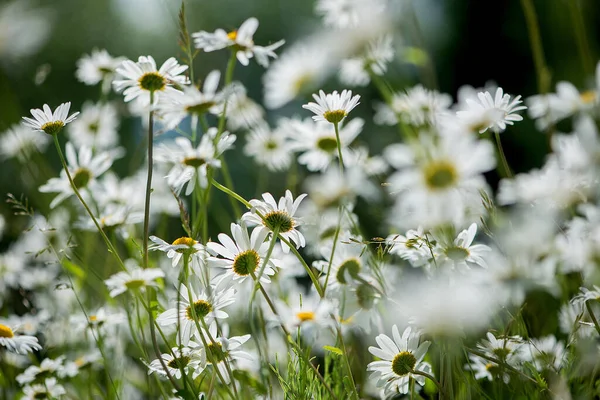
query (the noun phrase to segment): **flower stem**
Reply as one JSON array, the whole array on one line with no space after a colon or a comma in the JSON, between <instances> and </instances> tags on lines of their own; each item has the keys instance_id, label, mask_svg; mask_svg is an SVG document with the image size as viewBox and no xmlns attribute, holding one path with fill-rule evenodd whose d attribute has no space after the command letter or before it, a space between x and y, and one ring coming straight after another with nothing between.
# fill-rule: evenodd
<instances>
[{"instance_id":1,"label":"flower stem","mask_svg":"<svg viewBox=\"0 0 600 400\"><path fill-rule=\"evenodd\" d=\"M148 146L147 153L147 161L148 167L146 187L145 198L144 218L143 235L143 269L148 268L148 247L149 227L150 205L151 187L152 183L153 161L153 110L152 108L154 100L154 92L150 91L150 98L149 125L148 129L147 146Z\"/></svg>"},{"instance_id":2,"label":"flower stem","mask_svg":"<svg viewBox=\"0 0 600 400\"><path fill-rule=\"evenodd\" d=\"M585 30L585 25L579 7L580 1L573 0L566 2L568 3L572 21L575 32L577 43L577 45L585 75L591 75L593 68L593 62L590 56L589 46Z\"/></svg>"},{"instance_id":3,"label":"flower stem","mask_svg":"<svg viewBox=\"0 0 600 400\"><path fill-rule=\"evenodd\" d=\"M589 314L594 324L596 330L600 335L600 325L588 301L586 301L585 304Z\"/></svg>"},{"instance_id":4,"label":"flower stem","mask_svg":"<svg viewBox=\"0 0 600 400\"><path fill-rule=\"evenodd\" d=\"M236 62L236 58L235 51L232 51L228 62L225 76L225 80L224 85L225 87L230 84L233 78L233 73L235 68ZM226 100L223 107L223 111L219 119L218 125L218 129L217 134L215 138L215 143L217 143L220 137L224 130L228 103L228 101Z\"/></svg>"},{"instance_id":5,"label":"flower stem","mask_svg":"<svg viewBox=\"0 0 600 400\"><path fill-rule=\"evenodd\" d=\"M336 123L333 123L335 131L336 137L337 151L338 149L339 164L340 170L343 174L344 170L344 164L341 146L341 144L339 132L338 122L334 122Z\"/></svg>"},{"instance_id":6,"label":"flower stem","mask_svg":"<svg viewBox=\"0 0 600 400\"><path fill-rule=\"evenodd\" d=\"M341 228L342 212L342 205L340 205L338 209L338 221L335 232L331 251L329 260L328 267L325 279L323 286L323 293L325 293L329 279L332 265L335 252Z\"/></svg>"},{"instance_id":7,"label":"flower stem","mask_svg":"<svg viewBox=\"0 0 600 400\"><path fill-rule=\"evenodd\" d=\"M503 148L501 142L500 136L498 132L495 132L495 138L497 146L499 156L501 160L502 168L503 171L501 173L504 177L513 179L513 175L507 162Z\"/></svg>"},{"instance_id":8,"label":"flower stem","mask_svg":"<svg viewBox=\"0 0 600 400\"><path fill-rule=\"evenodd\" d=\"M538 89L539 93L543 94L548 92L551 81L550 73L546 64L536 12L532 0L521 0L521 5L523 10L527 25L533 58L536 70Z\"/></svg>"},{"instance_id":9,"label":"flower stem","mask_svg":"<svg viewBox=\"0 0 600 400\"><path fill-rule=\"evenodd\" d=\"M59 143L57 135L53 135L54 143L56 148L63 167L65 171L72 188L75 194L81 203L84 207L106 244L110 253L112 253L118 262L120 266L123 270L127 270L125 266L117 251L108 238L87 204L81 195L74 182L72 178Z\"/></svg>"},{"instance_id":10,"label":"flower stem","mask_svg":"<svg viewBox=\"0 0 600 400\"><path fill-rule=\"evenodd\" d=\"M420 375L432 381L437 387L440 392L440 394L444 394L444 389L439 381L438 381L431 375L422 371L416 370L414 370L410 372L414 375Z\"/></svg>"}]
</instances>

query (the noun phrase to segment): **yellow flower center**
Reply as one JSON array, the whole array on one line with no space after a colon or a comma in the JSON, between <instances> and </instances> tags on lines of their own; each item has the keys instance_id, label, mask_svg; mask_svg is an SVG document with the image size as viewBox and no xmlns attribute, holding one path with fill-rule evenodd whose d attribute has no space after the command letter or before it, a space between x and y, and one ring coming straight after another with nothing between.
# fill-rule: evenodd
<instances>
[{"instance_id":1,"label":"yellow flower center","mask_svg":"<svg viewBox=\"0 0 600 400\"><path fill-rule=\"evenodd\" d=\"M166 86L167 82L166 78L157 72L147 72L142 75L138 80L139 87L143 89L151 92L163 90Z\"/></svg>"},{"instance_id":2,"label":"yellow flower center","mask_svg":"<svg viewBox=\"0 0 600 400\"><path fill-rule=\"evenodd\" d=\"M595 91L591 90L583 92L580 95L581 101L586 104L588 104L593 103L596 99L597 96L596 95Z\"/></svg>"},{"instance_id":3,"label":"yellow flower center","mask_svg":"<svg viewBox=\"0 0 600 400\"><path fill-rule=\"evenodd\" d=\"M63 121L54 121L52 122L48 122L41 126L41 130L50 135L54 135L59 133L65 125Z\"/></svg>"},{"instance_id":4,"label":"yellow flower center","mask_svg":"<svg viewBox=\"0 0 600 400\"><path fill-rule=\"evenodd\" d=\"M287 212L283 211L274 211L265 215L265 220L264 225L273 230L278 227L280 233L290 232L294 227L294 222Z\"/></svg>"},{"instance_id":5,"label":"yellow flower center","mask_svg":"<svg viewBox=\"0 0 600 400\"><path fill-rule=\"evenodd\" d=\"M310 311L301 311L296 314L296 315L300 322L312 321L315 319L315 315L314 312Z\"/></svg>"},{"instance_id":6,"label":"yellow flower center","mask_svg":"<svg viewBox=\"0 0 600 400\"><path fill-rule=\"evenodd\" d=\"M235 41L237 38L237 30L233 30L235 31L232 31L227 34L227 38L233 41Z\"/></svg>"},{"instance_id":7,"label":"yellow flower center","mask_svg":"<svg viewBox=\"0 0 600 400\"><path fill-rule=\"evenodd\" d=\"M399 376L403 376L413 371L413 369L417 361L414 355L407 351L402 351L395 356L392 362L391 370Z\"/></svg>"},{"instance_id":8,"label":"yellow flower center","mask_svg":"<svg viewBox=\"0 0 600 400\"><path fill-rule=\"evenodd\" d=\"M10 338L14 337L14 334L11 328L5 325L1 324L0 325L0 338Z\"/></svg>"},{"instance_id":9,"label":"yellow flower center","mask_svg":"<svg viewBox=\"0 0 600 400\"><path fill-rule=\"evenodd\" d=\"M344 110L332 110L324 112L323 116L327 121L335 124L335 123L340 123L347 114Z\"/></svg>"},{"instance_id":10,"label":"yellow flower center","mask_svg":"<svg viewBox=\"0 0 600 400\"><path fill-rule=\"evenodd\" d=\"M260 261L260 257L256 251L251 249L240 253L235 257L232 268L235 273L240 276L246 276L254 272L258 267Z\"/></svg>"},{"instance_id":11,"label":"yellow flower center","mask_svg":"<svg viewBox=\"0 0 600 400\"><path fill-rule=\"evenodd\" d=\"M318 139L317 143L317 147L322 150L326 152L330 153L336 150L337 148L337 141L335 137L323 137Z\"/></svg>"},{"instance_id":12,"label":"yellow flower center","mask_svg":"<svg viewBox=\"0 0 600 400\"><path fill-rule=\"evenodd\" d=\"M172 245L176 246L181 245L186 245L190 248L186 249L177 249L176 251L180 253L187 253L185 252L195 253L197 250L193 247L197 242L197 241L189 237L181 237L173 241Z\"/></svg>"},{"instance_id":13,"label":"yellow flower center","mask_svg":"<svg viewBox=\"0 0 600 400\"><path fill-rule=\"evenodd\" d=\"M453 163L446 161L434 161L425 166L423 171L425 183L430 190L441 190L446 189L454 185L458 179L458 173Z\"/></svg>"},{"instance_id":14,"label":"yellow flower center","mask_svg":"<svg viewBox=\"0 0 600 400\"><path fill-rule=\"evenodd\" d=\"M212 305L208 302L204 300L199 300L193 303L193 310L192 306L188 306L186 310L186 316L188 320L199 320L207 316L213 309ZM196 317L194 319L194 312Z\"/></svg>"},{"instance_id":15,"label":"yellow flower center","mask_svg":"<svg viewBox=\"0 0 600 400\"><path fill-rule=\"evenodd\" d=\"M92 178L92 174L89 169L85 168L78 168L73 175L73 182L78 189L81 188L86 187Z\"/></svg>"}]
</instances>

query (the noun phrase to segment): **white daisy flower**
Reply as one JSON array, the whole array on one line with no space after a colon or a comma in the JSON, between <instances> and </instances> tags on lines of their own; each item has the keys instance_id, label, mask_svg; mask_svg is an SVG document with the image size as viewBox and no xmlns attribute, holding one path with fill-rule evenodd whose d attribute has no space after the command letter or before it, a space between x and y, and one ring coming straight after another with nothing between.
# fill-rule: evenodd
<instances>
[{"instance_id":1,"label":"white daisy flower","mask_svg":"<svg viewBox=\"0 0 600 400\"><path fill-rule=\"evenodd\" d=\"M69 171L75 186L79 189L90 187L96 184L96 179L111 167L116 154L111 155L109 152L102 152L93 157L91 149L85 146L80 148L77 153L75 148L71 142L67 142L65 149L66 160ZM62 170L59 178L52 178L45 184L39 187L39 191L45 193L59 193L50 204L50 208L54 208L64 200L75 194L68 179L66 172Z\"/></svg>"},{"instance_id":2,"label":"white daisy flower","mask_svg":"<svg viewBox=\"0 0 600 400\"><path fill-rule=\"evenodd\" d=\"M167 310L158 316L157 323L163 326L177 326L179 330L177 334L177 341L187 346L192 336L198 336L197 324L202 318L208 326L215 320L228 318L230 316L221 309L232 304L236 301L235 289L231 288L219 291L212 287L209 293L204 290L197 295L193 288L189 288L182 284L179 290L179 305L175 299L174 307ZM189 303L191 297L193 304Z\"/></svg>"},{"instance_id":3,"label":"white daisy flower","mask_svg":"<svg viewBox=\"0 0 600 400\"><path fill-rule=\"evenodd\" d=\"M278 301L277 308L280 320L276 319L277 323L282 323L292 335L299 331L303 340L313 343L323 335L325 330L328 335L333 327L334 320L331 315L334 311L334 305L331 300L325 298L321 298L311 285L311 290L307 293L295 293L289 296L288 302Z\"/></svg>"},{"instance_id":4,"label":"white daisy flower","mask_svg":"<svg viewBox=\"0 0 600 400\"><path fill-rule=\"evenodd\" d=\"M428 265L432 257L433 245L424 232L422 227L420 227L416 230L408 230L405 235L397 234L389 235L385 242L390 246L389 251L390 254L397 254L401 259L406 260L414 267L422 267Z\"/></svg>"},{"instance_id":5,"label":"white daisy flower","mask_svg":"<svg viewBox=\"0 0 600 400\"><path fill-rule=\"evenodd\" d=\"M16 334L17 328L12 328L6 325L0 324L0 346L6 347L10 351L19 354L24 354L38 350L41 350L41 345L39 345L37 337L26 335Z\"/></svg>"},{"instance_id":6,"label":"white daisy flower","mask_svg":"<svg viewBox=\"0 0 600 400\"><path fill-rule=\"evenodd\" d=\"M202 372L206 366L206 356L203 348L199 347L194 348L186 347L181 348L173 347L170 353L162 354L161 358L166 367L167 371L163 368L161 361L158 359L153 360L150 364L147 364L148 369L148 375L154 372L165 377L167 373L177 379L181 379L182 375L182 368L188 376L190 371L193 379L197 378Z\"/></svg>"},{"instance_id":7,"label":"white daisy flower","mask_svg":"<svg viewBox=\"0 0 600 400\"><path fill-rule=\"evenodd\" d=\"M413 332L411 327L407 327L401 337L395 324L392 328L393 340L385 334L378 335L375 339L379 347L370 346L368 349L370 353L381 359L381 361L375 361L368 364L367 371L373 371L371 377L377 380L377 387L384 387L386 393L400 393L404 394L408 393L410 379L414 379L422 387L425 383L425 376L413 374L413 371L421 371L426 373L432 375L432 368L428 363L422 361L430 345L430 341L425 341L419 344L420 340L420 332Z\"/></svg>"},{"instance_id":8,"label":"white daisy flower","mask_svg":"<svg viewBox=\"0 0 600 400\"><path fill-rule=\"evenodd\" d=\"M349 232L340 232L333 257L331 259L332 253L333 242L324 245L321 249L321 255L324 259L313 263L313 267L320 271L322 275L321 280L323 284L325 277L329 271L329 276L327 288L338 291L348 287L352 284L365 280L364 272L368 269L368 252L365 251L365 246L361 244L362 240L360 236L353 235Z\"/></svg>"},{"instance_id":9,"label":"white daisy flower","mask_svg":"<svg viewBox=\"0 0 600 400\"><path fill-rule=\"evenodd\" d=\"M389 163L401 170L389 177L390 189L397 197L395 208L391 215L394 223L400 228L422 225L425 229L448 222L460 225L478 218L485 212L481 203L479 191L487 191L487 185L483 173L495 168L494 146L488 141L479 141L470 135L451 135L445 134L435 140L425 135L420 136L420 144L418 149L401 144L390 145L383 153Z\"/></svg>"},{"instance_id":10,"label":"white daisy flower","mask_svg":"<svg viewBox=\"0 0 600 400\"><path fill-rule=\"evenodd\" d=\"M34 8L34 2L28 1L18 0L3 3L0 7L0 59L17 61L21 58L35 54L48 39L51 27L48 10Z\"/></svg>"},{"instance_id":11,"label":"white daisy flower","mask_svg":"<svg viewBox=\"0 0 600 400\"><path fill-rule=\"evenodd\" d=\"M33 152L44 152L50 142L50 136L40 135L35 131L21 124L16 124L0 135L0 158L5 159L16 158L20 161L23 162L27 161Z\"/></svg>"},{"instance_id":12,"label":"white daisy flower","mask_svg":"<svg viewBox=\"0 0 600 400\"><path fill-rule=\"evenodd\" d=\"M94 104L87 102L82 106L82 110L79 118L72 123L67 131L67 134L71 142L77 147L87 146L99 150L107 150L114 149L118 144L119 137L118 134L119 120L116 107L110 103L102 103Z\"/></svg>"},{"instance_id":13,"label":"white daisy flower","mask_svg":"<svg viewBox=\"0 0 600 400\"><path fill-rule=\"evenodd\" d=\"M61 377L66 376L61 371L66 356L61 356L55 359L46 358L41 362L39 366L35 365L31 365L24 371L16 377L16 381L21 385L29 384L37 380L38 382L54 375Z\"/></svg>"},{"instance_id":14,"label":"white daisy flower","mask_svg":"<svg viewBox=\"0 0 600 400\"><path fill-rule=\"evenodd\" d=\"M461 231L453 242L449 243L444 243L441 239L434 250L437 264L447 265L454 269L461 271L468 269L474 265L487 268L486 256L491 252L491 248L482 244L472 244L477 232L477 223L472 223L467 230Z\"/></svg>"},{"instance_id":15,"label":"white daisy flower","mask_svg":"<svg viewBox=\"0 0 600 400\"><path fill-rule=\"evenodd\" d=\"M158 70L155 61L151 56L140 56L137 63L130 60L125 60L115 71L126 79L117 79L112 82L117 92L123 91L125 102L129 102L139 97L144 105L150 105L150 93L154 93L155 101L159 98L158 94L162 92L172 92L177 90L172 87L174 85L184 85L189 83L188 77L181 74L188 69L188 65L179 65L176 59L172 57L166 60Z\"/></svg>"},{"instance_id":16,"label":"white daisy flower","mask_svg":"<svg viewBox=\"0 0 600 400\"><path fill-rule=\"evenodd\" d=\"M158 250L166 253L168 258L172 259L172 267L183 267L183 263L182 260L184 255L190 256L190 264L193 271L201 271L206 255L205 249L203 245L197 241L189 237L181 237L177 239L171 244L155 236L150 236L150 240L154 243L149 246L149 250Z\"/></svg>"},{"instance_id":17,"label":"white daisy flower","mask_svg":"<svg viewBox=\"0 0 600 400\"><path fill-rule=\"evenodd\" d=\"M203 328L201 332L208 346L205 349L206 352L212 355L211 359L216 362L216 366L219 370L226 382L229 383L229 374L225 362L228 363L231 369L235 370L237 362L243 360L254 361L254 357L247 352L239 348L251 338L250 334L227 338L228 330L227 325L223 326L221 337L217 333L217 328L216 323L212 323L209 327L208 334Z\"/></svg>"},{"instance_id":18,"label":"white daisy flower","mask_svg":"<svg viewBox=\"0 0 600 400\"><path fill-rule=\"evenodd\" d=\"M524 120L522 116L515 112L528 108L525 106L518 106L522 103L521 96L516 96L511 102L511 96L503 93L503 88L497 88L494 98L488 91L477 93L477 99L466 99L467 110L457 111L457 116L472 121L472 114L480 114L483 128L478 131L482 133L489 129L496 133L502 132L506 129L506 125L513 125L515 121L519 121ZM484 126L487 121L488 125Z\"/></svg>"},{"instance_id":19,"label":"white daisy flower","mask_svg":"<svg viewBox=\"0 0 600 400\"><path fill-rule=\"evenodd\" d=\"M319 96L313 94L316 103L310 102L302 106L304 108L316 114L316 115L312 117L314 121L326 121L335 124L340 123L359 103L360 95L352 96L352 90L343 90L339 95L337 91L326 95L323 90L319 90Z\"/></svg>"},{"instance_id":20,"label":"white daisy flower","mask_svg":"<svg viewBox=\"0 0 600 400\"><path fill-rule=\"evenodd\" d=\"M125 59L124 57L113 57L104 49L101 50L93 49L90 55L85 55L77 61L77 65L76 76L79 81L87 85L95 85L103 81L103 89L107 90L111 87L109 85L113 78L117 69Z\"/></svg>"},{"instance_id":21,"label":"white daisy flower","mask_svg":"<svg viewBox=\"0 0 600 400\"><path fill-rule=\"evenodd\" d=\"M593 284L593 291L585 287L581 287L579 293L571 300L571 304L584 306L587 301L600 301L600 287Z\"/></svg>"},{"instance_id":22,"label":"white daisy flower","mask_svg":"<svg viewBox=\"0 0 600 400\"><path fill-rule=\"evenodd\" d=\"M80 329L85 331L97 329L105 335L108 333L114 333L119 325L127 323L127 316L121 311L106 307L101 307L94 312L90 312L87 316L82 314L70 316L70 323L74 325L76 329Z\"/></svg>"},{"instance_id":23,"label":"white daisy flower","mask_svg":"<svg viewBox=\"0 0 600 400\"><path fill-rule=\"evenodd\" d=\"M241 85L235 85L238 86L228 99L227 104L227 127L232 131L244 128L247 129L258 127L263 123L265 112L261 105L260 105L247 96L246 89Z\"/></svg>"},{"instance_id":24,"label":"white daisy flower","mask_svg":"<svg viewBox=\"0 0 600 400\"><path fill-rule=\"evenodd\" d=\"M365 86L369 84L370 80L370 73L382 76L387 70L387 64L393 60L394 54L394 50L392 44L392 36L388 34L374 40L368 43L366 48L361 56L341 61L339 76L342 83L353 86Z\"/></svg>"},{"instance_id":25,"label":"white daisy flower","mask_svg":"<svg viewBox=\"0 0 600 400\"><path fill-rule=\"evenodd\" d=\"M541 372L545 370L552 370L558 374L567 363L567 354L563 342L557 340L553 334L545 337L532 339L529 342L524 348L529 348L522 351L523 356L526 360L531 361L537 370Z\"/></svg>"},{"instance_id":26,"label":"white daisy flower","mask_svg":"<svg viewBox=\"0 0 600 400\"><path fill-rule=\"evenodd\" d=\"M177 137L174 142L174 145L161 145L157 150L156 161L170 163L174 164L166 177L167 182L174 190L178 195L187 183L185 194L189 195L193 192L197 185L204 190L208 185L208 168L220 168L221 164L219 158L221 154L232 146L236 139L236 135L231 135L227 132L222 133L215 146L214 142L217 132L217 128L212 127L203 135L198 146L194 148L190 139L183 137Z\"/></svg>"},{"instance_id":27,"label":"white daisy flower","mask_svg":"<svg viewBox=\"0 0 600 400\"><path fill-rule=\"evenodd\" d=\"M176 91L171 92L166 96L162 97L157 106L157 114L162 120L166 128L170 130L175 128L186 116L190 115L199 116L205 113L209 112L216 115L222 110L222 104L226 97L226 91L217 91L220 78L220 71L214 69L206 77L201 92L195 85L184 86L182 92Z\"/></svg>"},{"instance_id":28,"label":"white daisy flower","mask_svg":"<svg viewBox=\"0 0 600 400\"><path fill-rule=\"evenodd\" d=\"M326 122L315 122L308 118L301 120L291 119L282 121L281 128L286 133L289 138L291 150L301 153L297 161L302 165L306 165L307 169L311 171L322 171L328 168L331 163L338 157L336 133L333 126ZM364 120L356 118L341 126L339 130L339 136L341 144L342 155L344 160L353 158L349 154L349 146L360 133L364 125Z\"/></svg>"},{"instance_id":29,"label":"white daisy flower","mask_svg":"<svg viewBox=\"0 0 600 400\"><path fill-rule=\"evenodd\" d=\"M269 66L269 57L274 58L278 58L274 51L283 45L286 41L282 40L265 47L255 45L253 41L253 36L257 29L259 24L258 20L253 17L243 22L239 29L228 33L222 29L218 29L213 33L202 31L192 34L196 48L202 49L206 52L210 52L230 47L236 52L236 56L239 62L246 67L249 63L249 59L256 57L257 62L265 68Z\"/></svg>"},{"instance_id":30,"label":"white daisy flower","mask_svg":"<svg viewBox=\"0 0 600 400\"><path fill-rule=\"evenodd\" d=\"M23 392L25 396L21 399L31 400L40 399L57 399L62 398L62 396L66 394L66 390L62 385L58 383L56 378L52 377L47 379L42 383L40 383L23 387Z\"/></svg>"},{"instance_id":31,"label":"white daisy flower","mask_svg":"<svg viewBox=\"0 0 600 400\"><path fill-rule=\"evenodd\" d=\"M390 105L384 104L375 105L376 113L374 117L375 124L396 125L399 117L406 123L419 127L427 124L432 125L436 123L442 115L447 114L452 103L451 96L433 90L429 90L420 85L406 90L406 93L397 93L393 94Z\"/></svg>"},{"instance_id":32,"label":"white daisy flower","mask_svg":"<svg viewBox=\"0 0 600 400\"><path fill-rule=\"evenodd\" d=\"M358 27L366 14L371 18L375 18L386 10L386 4L385 0L318 0L315 5L315 9L316 13L322 16L325 25L341 29Z\"/></svg>"},{"instance_id":33,"label":"white daisy flower","mask_svg":"<svg viewBox=\"0 0 600 400\"><path fill-rule=\"evenodd\" d=\"M506 368L502 368L496 363L476 355L469 354L469 362L464 365L465 369L473 371L476 380L485 379L492 381L496 378L501 378L506 385L510 382L510 376Z\"/></svg>"},{"instance_id":34,"label":"white daisy flower","mask_svg":"<svg viewBox=\"0 0 600 400\"><path fill-rule=\"evenodd\" d=\"M254 228L249 237L247 227L231 223L231 231L233 240L225 234L221 233L217 236L220 243L212 242L207 243L206 247L213 254L221 256L225 258L209 257L208 261L210 267L221 268L225 270L217 281L219 285L225 278L231 278L235 281L243 282L250 275L257 272L263 265L262 261L266 256L270 242L264 242L270 230L259 227ZM261 282L266 283L270 282L269 276L274 275L279 262L271 256L268 261L260 278Z\"/></svg>"},{"instance_id":35,"label":"white daisy flower","mask_svg":"<svg viewBox=\"0 0 600 400\"><path fill-rule=\"evenodd\" d=\"M280 128L271 130L266 123L255 126L247 135L247 141L244 149L244 153L253 158L257 164L266 166L271 171L279 171L287 169L291 163L292 159L292 153L290 144L286 139L285 131Z\"/></svg>"},{"instance_id":36,"label":"white daisy flower","mask_svg":"<svg viewBox=\"0 0 600 400\"><path fill-rule=\"evenodd\" d=\"M39 109L31 109L30 111L34 119L26 117L23 117L24 125L29 127L37 131L42 131L50 135L54 135L59 133L63 129L65 125L75 120L79 113L78 111L68 116L71 103L67 102L68 103L63 103L57 107L53 113L48 105L44 103L43 110Z\"/></svg>"},{"instance_id":37,"label":"white daisy flower","mask_svg":"<svg viewBox=\"0 0 600 400\"><path fill-rule=\"evenodd\" d=\"M301 43L292 47L281 55L271 66L263 76L264 94L264 102L266 107L270 109L275 109L281 107L294 99L300 94L321 83L325 78L332 63L329 52L321 46L316 43L312 44Z\"/></svg>"},{"instance_id":38,"label":"white daisy flower","mask_svg":"<svg viewBox=\"0 0 600 400\"><path fill-rule=\"evenodd\" d=\"M295 215L301 202L306 196L306 194L300 194L294 201L291 191L286 190L285 196L280 198L278 204L270 193L265 193L262 195L263 201L255 199L249 201L252 206L251 211L244 214L240 220L247 222L251 225L258 225L262 236L263 230L265 235L277 228L282 237L296 245L296 248L304 247L306 243L303 234L296 229L303 222ZM282 249L285 253L289 251L288 246L282 243ZM264 220L259 217L257 212L260 212L264 218ZM276 241L276 238L271 239Z\"/></svg>"},{"instance_id":39,"label":"white daisy flower","mask_svg":"<svg viewBox=\"0 0 600 400\"><path fill-rule=\"evenodd\" d=\"M141 269L143 268L136 268L126 272L124 271L114 274L108 279L104 281L110 292L110 296L113 298L127 291L133 291L140 290L147 286L152 286L157 287L159 284L155 281L159 278L163 278L165 275L162 270L155 268Z\"/></svg>"},{"instance_id":40,"label":"white daisy flower","mask_svg":"<svg viewBox=\"0 0 600 400\"><path fill-rule=\"evenodd\" d=\"M493 333L487 332L486 334L487 340L482 340L476 347L487 355L496 359L502 363L506 363L514 367L523 362L522 353L523 339L518 335L507 337L501 337L497 338Z\"/></svg>"}]
</instances>

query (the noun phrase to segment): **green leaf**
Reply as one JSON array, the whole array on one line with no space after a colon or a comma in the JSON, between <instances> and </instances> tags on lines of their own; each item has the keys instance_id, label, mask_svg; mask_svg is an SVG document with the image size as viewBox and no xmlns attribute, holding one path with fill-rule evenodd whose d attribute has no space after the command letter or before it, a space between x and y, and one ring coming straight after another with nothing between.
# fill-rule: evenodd
<instances>
[{"instance_id":1,"label":"green leaf","mask_svg":"<svg viewBox=\"0 0 600 400\"><path fill-rule=\"evenodd\" d=\"M323 349L335 354L339 355L343 355L343 354L342 350L336 347L325 345L327 346L323 346Z\"/></svg>"},{"instance_id":2,"label":"green leaf","mask_svg":"<svg viewBox=\"0 0 600 400\"><path fill-rule=\"evenodd\" d=\"M86 275L86 273L83 268L82 268L69 260L65 259L62 262L63 265L68 272L80 279L85 279Z\"/></svg>"}]
</instances>

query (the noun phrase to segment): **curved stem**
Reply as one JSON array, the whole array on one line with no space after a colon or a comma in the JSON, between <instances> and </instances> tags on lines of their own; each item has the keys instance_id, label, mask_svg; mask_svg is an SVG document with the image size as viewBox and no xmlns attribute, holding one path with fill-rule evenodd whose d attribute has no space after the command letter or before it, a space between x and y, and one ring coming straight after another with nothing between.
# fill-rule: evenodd
<instances>
[{"instance_id":1,"label":"curved stem","mask_svg":"<svg viewBox=\"0 0 600 400\"><path fill-rule=\"evenodd\" d=\"M543 94L548 92L551 81L550 77L550 73L546 64L536 12L532 0L521 0L521 4L526 20L533 57L536 70L538 89L539 93Z\"/></svg>"},{"instance_id":2,"label":"curved stem","mask_svg":"<svg viewBox=\"0 0 600 400\"><path fill-rule=\"evenodd\" d=\"M502 166L504 173L504 177L511 178L513 178L513 176L509 166L506 159L501 142L500 136L498 132L495 132L495 138L497 146L499 156L501 160Z\"/></svg>"},{"instance_id":3,"label":"curved stem","mask_svg":"<svg viewBox=\"0 0 600 400\"><path fill-rule=\"evenodd\" d=\"M600 335L600 326L598 321L588 301L586 301L585 304L589 314L594 324L596 330Z\"/></svg>"},{"instance_id":4,"label":"curved stem","mask_svg":"<svg viewBox=\"0 0 600 400\"><path fill-rule=\"evenodd\" d=\"M147 142L148 147L147 152L147 163L148 167L146 187L145 198L144 218L143 237L143 269L148 268L148 248L149 226L150 202L152 180L153 164L153 113L152 106L154 102L154 93L150 91L150 101L149 122Z\"/></svg>"},{"instance_id":5,"label":"curved stem","mask_svg":"<svg viewBox=\"0 0 600 400\"><path fill-rule=\"evenodd\" d=\"M343 174L344 170L344 164L341 145L340 137L339 132L339 124L340 123L337 122L333 123L336 136L336 141L338 153L340 170Z\"/></svg>"},{"instance_id":6,"label":"curved stem","mask_svg":"<svg viewBox=\"0 0 600 400\"><path fill-rule=\"evenodd\" d=\"M56 133L53 137L56 148L60 159L69 181L74 192L77 197L81 203L84 207L105 242L109 250L114 256L123 270L127 270L122 260L118 254L116 250L109 239L106 235L84 199L83 199L72 178L65 159L60 146Z\"/></svg>"},{"instance_id":7,"label":"curved stem","mask_svg":"<svg viewBox=\"0 0 600 400\"><path fill-rule=\"evenodd\" d=\"M435 383L437 387L440 392L440 394L444 394L444 390L440 382L438 381L431 375L422 371L416 370L410 371L412 372L410 373L414 375L419 375L423 376L428 379Z\"/></svg>"}]
</instances>

